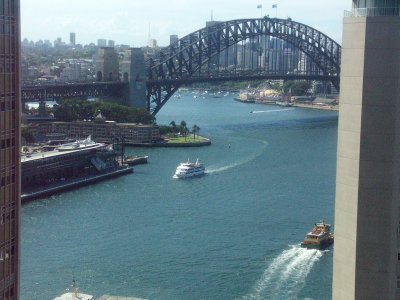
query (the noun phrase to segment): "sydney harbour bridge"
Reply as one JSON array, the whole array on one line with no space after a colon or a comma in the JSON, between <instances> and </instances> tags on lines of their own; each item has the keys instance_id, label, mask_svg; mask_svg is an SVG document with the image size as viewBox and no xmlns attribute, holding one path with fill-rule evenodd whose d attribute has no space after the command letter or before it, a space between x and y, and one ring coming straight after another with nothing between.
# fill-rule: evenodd
<instances>
[{"instance_id":1,"label":"sydney harbour bridge","mask_svg":"<svg viewBox=\"0 0 400 300\"><path fill-rule=\"evenodd\" d=\"M152 57L143 62L143 68L133 67L124 74L122 80L113 76L98 75L98 82L28 86L22 86L22 101L27 102L47 100L57 100L69 98L80 98L112 96L125 98L134 97L141 97L145 108L155 115L179 88L183 85L198 82L216 82L220 81L266 79L301 80L313 80L331 82L335 88L339 89L341 46L323 33L309 26L294 21L290 19L284 19L264 17L260 19L244 19L219 22L196 31L184 37L167 47L162 48ZM128 91L134 87L138 89L142 88L143 94Z\"/></svg>"}]
</instances>

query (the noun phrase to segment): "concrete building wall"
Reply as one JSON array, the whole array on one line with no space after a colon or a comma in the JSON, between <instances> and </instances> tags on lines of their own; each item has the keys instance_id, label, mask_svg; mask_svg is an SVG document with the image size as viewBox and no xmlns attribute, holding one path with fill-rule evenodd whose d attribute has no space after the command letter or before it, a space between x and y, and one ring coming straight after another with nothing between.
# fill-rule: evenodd
<instances>
[{"instance_id":1,"label":"concrete building wall","mask_svg":"<svg viewBox=\"0 0 400 300\"><path fill-rule=\"evenodd\" d=\"M333 274L333 299L399 299L400 295L397 286L399 263L398 259L400 207L399 191L400 165L400 17L348 17L344 19L341 78L340 109L338 131L337 175L335 214L335 244Z\"/></svg>"}]
</instances>

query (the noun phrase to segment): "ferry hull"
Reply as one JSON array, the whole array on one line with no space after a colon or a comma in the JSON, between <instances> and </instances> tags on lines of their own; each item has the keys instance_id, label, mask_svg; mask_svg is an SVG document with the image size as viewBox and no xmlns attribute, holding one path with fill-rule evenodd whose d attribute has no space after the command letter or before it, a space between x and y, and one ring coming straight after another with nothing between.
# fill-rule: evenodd
<instances>
[{"instance_id":1,"label":"ferry hull","mask_svg":"<svg viewBox=\"0 0 400 300\"><path fill-rule=\"evenodd\" d=\"M326 242L318 244L306 243L302 242L301 245L302 248L313 249L323 250L329 247L333 244L333 238L331 238L326 241Z\"/></svg>"},{"instance_id":2,"label":"ferry hull","mask_svg":"<svg viewBox=\"0 0 400 300\"><path fill-rule=\"evenodd\" d=\"M200 173L184 174L175 174L173 177L173 178L178 179L182 179L196 177L202 176L204 175L204 171Z\"/></svg>"}]
</instances>

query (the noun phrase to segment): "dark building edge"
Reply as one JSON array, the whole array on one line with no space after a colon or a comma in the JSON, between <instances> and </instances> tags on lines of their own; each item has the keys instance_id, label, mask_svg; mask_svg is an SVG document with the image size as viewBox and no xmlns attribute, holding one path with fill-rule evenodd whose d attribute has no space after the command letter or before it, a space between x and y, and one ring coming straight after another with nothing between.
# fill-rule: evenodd
<instances>
[{"instance_id":1,"label":"dark building edge","mask_svg":"<svg viewBox=\"0 0 400 300\"><path fill-rule=\"evenodd\" d=\"M0 54L3 59L0 60L0 108L1 114L0 121L0 136L1 140L0 147L1 152L0 163L1 180L0 182L1 192L0 196L1 212L1 233L3 242L0 245L0 250L3 255L2 269L0 275L0 299L19 299L19 294L20 278L19 273L20 263L20 214L21 208L20 195L21 191L20 182L21 167L20 162L20 113L21 109L20 100L21 94L20 63L20 43L21 39L20 30L20 0L0 0L0 25L3 29L0 33ZM6 188L8 186L8 195Z\"/></svg>"}]
</instances>

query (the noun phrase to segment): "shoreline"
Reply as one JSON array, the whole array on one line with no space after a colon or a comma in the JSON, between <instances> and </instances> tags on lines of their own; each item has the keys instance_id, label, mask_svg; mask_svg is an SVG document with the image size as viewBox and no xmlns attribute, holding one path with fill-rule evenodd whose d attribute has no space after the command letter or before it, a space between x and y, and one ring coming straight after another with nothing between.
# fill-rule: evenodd
<instances>
[{"instance_id":1,"label":"shoreline","mask_svg":"<svg viewBox=\"0 0 400 300\"><path fill-rule=\"evenodd\" d=\"M63 184L53 185L49 187L44 188L37 191L32 191L28 193L21 194L21 203L24 204L34 200L50 196L56 194L76 189L80 187L90 185L102 181L109 179L114 178L133 173L134 172L133 167L127 167L120 169L116 170L103 174L93 176L84 178L75 179Z\"/></svg>"},{"instance_id":2,"label":"shoreline","mask_svg":"<svg viewBox=\"0 0 400 300\"><path fill-rule=\"evenodd\" d=\"M199 141L197 142L181 142L173 143L163 142L151 143L147 143L129 144L129 146L140 147L147 147L149 148L154 147L167 148L172 147L170 148L177 147L200 147L207 146L211 145L211 140L202 136L198 136Z\"/></svg>"},{"instance_id":3,"label":"shoreline","mask_svg":"<svg viewBox=\"0 0 400 300\"><path fill-rule=\"evenodd\" d=\"M319 105L315 104L297 103L293 103L292 107L296 107L308 109L320 110L339 111L339 105ZM274 102L258 102L255 100L243 100L239 98L234 98L234 101L238 101L238 102L255 104L270 105L274 106L285 107L280 105L279 105Z\"/></svg>"}]
</instances>

